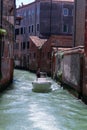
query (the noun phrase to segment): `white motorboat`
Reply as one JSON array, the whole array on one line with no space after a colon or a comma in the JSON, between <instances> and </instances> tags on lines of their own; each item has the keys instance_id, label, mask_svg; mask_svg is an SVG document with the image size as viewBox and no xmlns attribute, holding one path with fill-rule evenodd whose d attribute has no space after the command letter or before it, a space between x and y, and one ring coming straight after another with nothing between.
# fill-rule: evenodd
<instances>
[{"instance_id":1,"label":"white motorboat","mask_svg":"<svg viewBox=\"0 0 87 130\"><path fill-rule=\"evenodd\" d=\"M36 92L50 92L51 90L51 86L52 82L49 80L48 79L46 75L46 73L42 73L41 71L40 76L41 74L40 78L38 78L34 81L32 82L33 86L33 89L32 90Z\"/></svg>"}]
</instances>

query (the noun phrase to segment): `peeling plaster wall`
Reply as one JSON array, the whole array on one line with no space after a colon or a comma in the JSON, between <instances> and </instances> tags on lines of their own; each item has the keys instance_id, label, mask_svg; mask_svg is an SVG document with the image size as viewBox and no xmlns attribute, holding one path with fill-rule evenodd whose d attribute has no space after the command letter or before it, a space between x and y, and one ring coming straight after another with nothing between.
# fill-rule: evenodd
<instances>
[{"instance_id":1,"label":"peeling plaster wall","mask_svg":"<svg viewBox=\"0 0 87 130\"><path fill-rule=\"evenodd\" d=\"M78 54L73 54L69 55L65 55L64 57L63 64L63 78L64 82L71 84L74 86L79 87L80 83L80 55ZM78 89L77 87L76 89Z\"/></svg>"}]
</instances>

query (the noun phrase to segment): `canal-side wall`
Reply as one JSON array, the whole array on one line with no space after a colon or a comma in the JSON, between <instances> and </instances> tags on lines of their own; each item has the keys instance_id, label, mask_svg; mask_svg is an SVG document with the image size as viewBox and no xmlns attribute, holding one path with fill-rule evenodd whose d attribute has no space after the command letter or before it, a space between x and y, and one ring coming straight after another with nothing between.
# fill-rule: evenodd
<instances>
[{"instance_id":1,"label":"canal-side wall","mask_svg":"<svg viewBox=\"0 0 87 130\"><path fill-rule=\"evenodd\" d=\"M83 63L84 59L83 61L84 57L84 49L83 51L82 47L78 47L70 49L69 49L65 51L62 50L60 54L61 55L62 53L62 57L60 62L60 57L58 56L55 57L58 59L56 59L58 62L58 66L56 70L56 73L58 77L58 81L59 80L62 82L63 86L67 86L67 88L74 90L75 93L76 91L76 97L77 95L80 99L82 97L83 91L82 92L83 88L83 67L84 61ZM56 66L55 67L56 69Z\"/></svg>"},{"instance_id":2,"label":"canal-side wall","mask_svg":"<svg viewBox=\"0 0 87 130\"><path fill-rule=\"evenodd\" d=\"M84 64L83 77L83 102L84 100L87 104L87 57L85 56L84 60Z\"/></svg>"},{"instance_id":3,"label":"canal-side wall","mask_svg":"<svg viewBox=\"0 0 87 130\"><path fill-rule=\"evenodd\" d=\"M10 83L12 82L13 78L13 70L14 66L13 63L13 59L9 58L2 58L2 63L1 67L2 73L2 78L0 80L0 92L7 88Z\"/></svg>"},{"instance_id":4,"label":"canal-side wall","mask_svg":"<svg viewBox=\"0 0 87 130\"><path fill-rule=\"evenodd\" d=\"M85 10L85 18L84 25L85 23L84 30L85 30L83 36L84 34L84 49L85 53L84 62L84 69L83 82L83 101L85 101L87 105L87 0L85 0L85 8L84 6ZM83 3L83 2L82 1L82 3ZM81 33L81 32L80 31L80 33Z\"/></svg>"},{"instance_id":5,"label":"canal-side wall","mask_svg":"<svg viewBox=\"0 0 87 130\"><path fill-rule=\"evenodd\" d=\"M82 68L83 62L83 54L82 54L79 52L73 52L75 53L71 52L64 55L63 63L63 67L62 78L63 83L67 84L78 93L78 97L81 97L83 92L82 91L82 83L81 82L83 78L81 75L83 72Z\"/></svg>"}]
</instances>

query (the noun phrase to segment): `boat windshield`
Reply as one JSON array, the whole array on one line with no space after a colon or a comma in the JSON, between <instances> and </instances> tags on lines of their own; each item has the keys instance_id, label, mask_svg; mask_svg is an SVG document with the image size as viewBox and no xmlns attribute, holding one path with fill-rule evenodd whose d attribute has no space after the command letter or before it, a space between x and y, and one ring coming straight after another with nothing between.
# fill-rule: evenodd
<instances>
[{"instance_id":1,"label":"boat windshield","mask_svg":"<svg viewBox=\"0 0 87 130\"><path fill-rule=\"evenodd\" d=\"M45 72L40 72L40 76L41 78L46 77L47 77L47 73Z\"/></svg>"}]
</instances>

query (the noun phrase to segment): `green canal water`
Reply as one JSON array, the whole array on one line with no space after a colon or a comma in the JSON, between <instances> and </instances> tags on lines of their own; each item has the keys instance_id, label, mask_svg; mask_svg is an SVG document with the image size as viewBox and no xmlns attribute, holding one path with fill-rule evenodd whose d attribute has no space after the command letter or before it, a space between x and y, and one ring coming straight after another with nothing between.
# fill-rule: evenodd
<instances>
[{"instance_id":1,"label":"green canal water","mask_svg":"<svg viewBox=\"0 0 87 130\"><path fill-rule=\"evenodd\" d=\"M58 85L53 81L52 90L52 92L48 93L38 93L32 92L32 81L35 80L36 76L33 74L29 72L17 70L15 70L14 73L14 79L13 83L9 88L9 89L4 92L5 93L0 94L0 130L87 130L87 105L86 105L72 95L66 90L65 90Z\"/></svg>"}]
</instances>

